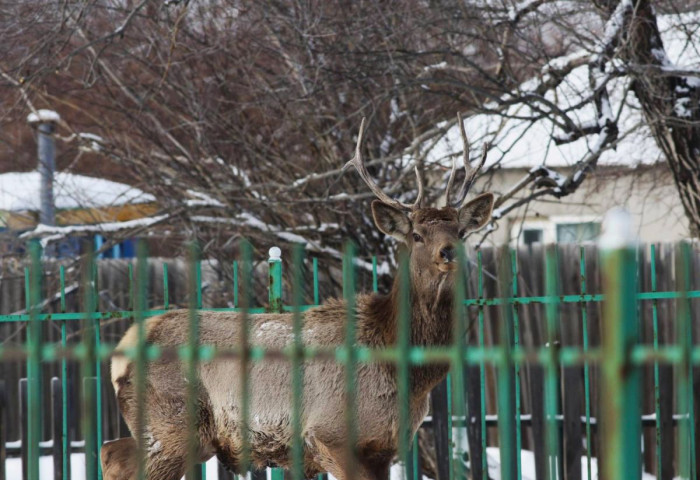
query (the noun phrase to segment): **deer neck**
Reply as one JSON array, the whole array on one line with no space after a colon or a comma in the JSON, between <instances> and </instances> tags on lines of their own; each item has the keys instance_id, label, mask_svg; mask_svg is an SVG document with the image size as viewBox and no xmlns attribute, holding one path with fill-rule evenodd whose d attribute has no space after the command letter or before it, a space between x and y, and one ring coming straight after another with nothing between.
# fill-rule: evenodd
<instances>
[{"instance_id":1,"label":"deer neck","mask_svg":"<svg viewBox=\"0 0 700 480\"><path fill-rule=\"evenodd\" d=\"M438 282L429 290L420 291L412 281L409 307L411 328L410 341L411 346L440 346L449 345L452 340L452 327L453 293L451 283L443 280ZM400 320L399 315L401 298L399 282L397 277L389 295L375 297L375 313L374 317L384 328L382 338L377 343L381 346L397 345ZM420 396L425 395L438 383L445 377L449 368L448 364L430 364L411 368L411 394Z\"/></svg>"}]
</instances>

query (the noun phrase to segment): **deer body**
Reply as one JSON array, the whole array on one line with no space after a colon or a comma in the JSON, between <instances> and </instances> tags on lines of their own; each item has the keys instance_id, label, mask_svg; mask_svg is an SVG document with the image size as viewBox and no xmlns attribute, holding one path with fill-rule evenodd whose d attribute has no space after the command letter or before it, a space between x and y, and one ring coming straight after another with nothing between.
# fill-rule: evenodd
<instances>
[{"instance_id":1,"label":"deer body","mask_svg":"<svg viewBox=\"0 0 700 480\"><path fill-rule=\"evenodd\" d=\"M320 472L329 472L341 480L347 478L350 470L361 480L388 479L389 465L398 447L399 421L396 367L387 363L359 363L356 378L356 450L358 465L347 465L348 437L346 429L345 368L333 360L313 359L304 362L301 421L305 476L310 477ZM483 226L490 216L494 195L485 194L456 208L420 208L421 188L416 204L408 214L405 207L374 191L381 199L372 203L372 211L378 229L404 243L409 254L411 314L411 345L449 345L451 341L453 292L454 246L467 231ZM187 386L184 363L164 358L148 364L145 410L147 421L140 447L146 450L147 478L160 480L179 479L184 473L188 442L186 407ZM201 462L214 455L234 472L240 467L244 433L241 428L242 374L239 359L219 358L198 365L196 441ZM272 465L291 467L292 423L292 365L285 359L266 359L249 365L249 406L248 433L252 462L260 467ZM356 344L377 348L395 346L398 334L398 278L388 295L360 295L356 297ZM303 314L302 342L306 346L340 347L345 341L346 303L341 300L332 300ZM446 363L411 367L409 401L410 427L414 434L427 413L429 392L449 371ZM227 348L241 346L242 315L228 312L200 312L200 343ZM249 315L250 345L278 349L293 344L292 314ZM168 347L188 344L188 311L173 311L146 321L146 342ZM132 433L136 432L137 409L133 365L121 356L112 361L112 379L121 411ZM125 465L123 449L134 449L137 439L130 444L122 440L103 446L102 457L106 480L131 477L136 459L131 455L131 465ZM136 345L136 329L132 326L116 348L123 349ZM360 128L355 165L364 177L360 151L364 127Z\"/></svg>"}]
</instances>

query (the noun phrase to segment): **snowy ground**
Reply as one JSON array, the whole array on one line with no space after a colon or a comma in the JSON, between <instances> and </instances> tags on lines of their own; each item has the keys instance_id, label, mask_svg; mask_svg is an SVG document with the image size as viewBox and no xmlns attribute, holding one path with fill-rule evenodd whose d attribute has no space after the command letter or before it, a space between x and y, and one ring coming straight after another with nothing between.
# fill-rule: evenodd
<instances>
[{"instance_id":1,"label":"snowy ground","mask_svg":"<svg viewBox=\"0 0 700 480\"><path fill-rule=\"evenodd\" d=\"M494 480L501 480L500 469L500 456L499 449L495 447L487 447L487 456L489 477ZM533 451L521 450L522 480L535 480L535 470L534 455ZM71 480L85 480L85 471L84 454L80 453L71 454ZM43 455L40 459L40 480L50 480L54 478L54 473L52 457ZM8 480L22 479L21 459L17 458L8 458L6 462ZM213 458L207 462L206 472L207 470L206 480L218 480L217 458ZM400 465L393 465L391 471L391 480L403 480L404 470ZM591 464L591 480L598 480L597 460L593 458ZM582 457L582 478L588 478L587 461L586 457ZM656 477L645 472L641 480L655 480ZM429 480L426 476L421 480ZM328 480L334 480L331 475ZM270 478L268 469L268 479Z\"/></svg>"}]
</instances>

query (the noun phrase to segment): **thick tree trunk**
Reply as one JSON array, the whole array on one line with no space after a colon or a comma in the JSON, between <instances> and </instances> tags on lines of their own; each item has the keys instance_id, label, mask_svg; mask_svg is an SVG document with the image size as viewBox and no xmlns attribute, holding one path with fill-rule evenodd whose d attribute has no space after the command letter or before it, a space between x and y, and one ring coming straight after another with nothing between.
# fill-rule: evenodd
<instances>
[{"instance_id":1,"label":"thick tree trunk","mask_svg":"<svg viewBox=\"0 0 700 480\"><path fill-rule=\"evenodd\" d=\"M700 78L690 78L673 72L673 67L667 59L652 3L648 0L633 0L631 8L626 11L625 27L621 33L616 56L624 61L633 80L632 88L642 107L646 121L671 170L688 219L691 237L700 237ZM620 4L620 0L605 0L596 2L612 14Z\"/></svg>"}]
</instances>

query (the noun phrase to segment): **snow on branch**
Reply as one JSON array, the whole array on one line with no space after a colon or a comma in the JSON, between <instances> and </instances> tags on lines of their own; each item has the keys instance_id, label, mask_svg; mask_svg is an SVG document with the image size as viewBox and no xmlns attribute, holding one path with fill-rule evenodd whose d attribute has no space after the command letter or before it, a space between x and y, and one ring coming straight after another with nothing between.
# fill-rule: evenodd
<instances>
[{"instance_id":1,"label":"snow on branch","mask_svg":"<svg viewBox=\"0 0 700 480\"><path fill-rule=\"evenodd\" d=\"M271 235L284 242L302 244L307 251L327 255L338 260L342 260L343 254L340 250L330 247L324 247L318 242L299 234L299 230L307 230L310 232L320 232L330 228L334 228L338 225L332 224L318 227L310 226L306 228L296 227L294 232L276 225L271 225L266 223L257 217L247 212L244 212L232 218L205 216L193 216L189 219L197 223L224 224L231 226L251 228L267 235ZM369 271L373 271L373 264L357 257L354 262L359 267ZM390 268L388 263L385 262L377 267L377 273L381 275L385 275L390 273Z\"/></svg>"},{"instance_id":2,"label":"snow on branch","mask_svg":"<svg viewBox=\"0 0 700 480\"><path fill-rule=\"evenodd\" d=\"M50 242L62 239L72 235L77 235L93 233L111 233L123 231L147 228L163 222L173 217L172 213L120 222L109 222L86 225L56 226L51 226L43 224L38 225L35 229L22 234L19 238L40 238L42 247L46 247Z\"/></svg>"}]
</instances>

